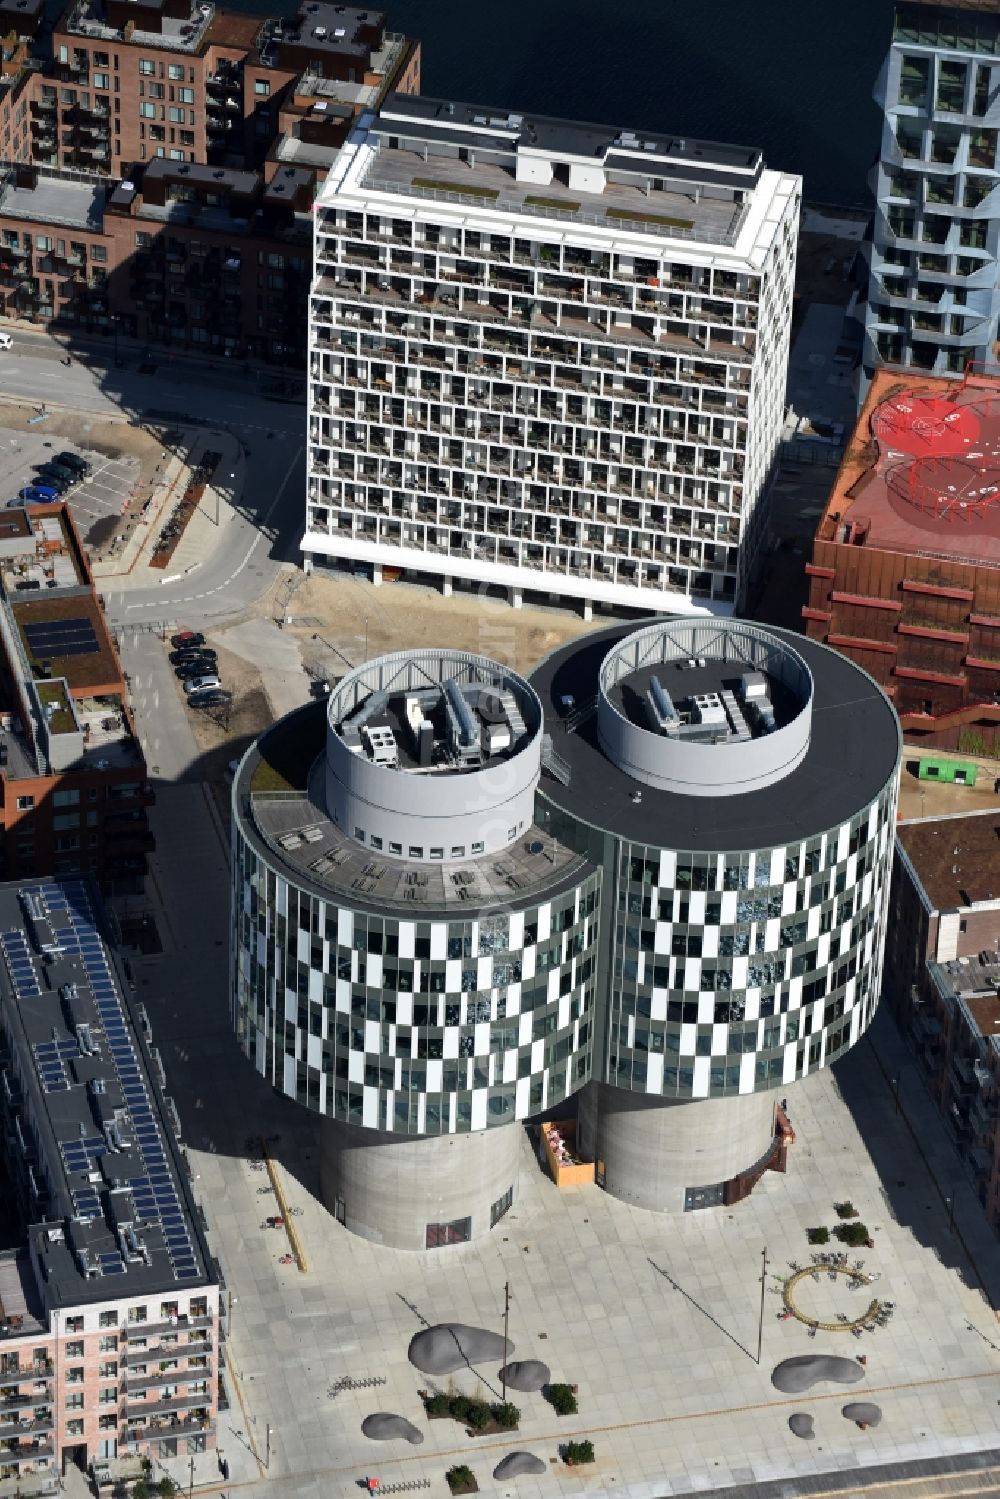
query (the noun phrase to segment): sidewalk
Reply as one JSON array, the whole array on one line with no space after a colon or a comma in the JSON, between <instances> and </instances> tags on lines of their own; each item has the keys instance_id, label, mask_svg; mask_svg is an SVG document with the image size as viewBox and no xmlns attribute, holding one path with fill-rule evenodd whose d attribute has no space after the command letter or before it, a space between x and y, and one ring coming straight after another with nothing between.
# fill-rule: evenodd
<instances>
[{"instance_id":1,"label":"sidewalk","mask_svg":"<svg viewBox=\"0 0 1000 1499\"><path fill-rule=\"evenodd\" d=\"M233 515L233 507L243 490L246 476L246 461L240 440L222 429L184 429L179 444L186 457L174 454L143 512L137 518L126 517L125 545L113 555L97 559L91 564L95 580L113 581L119 589L142 588L173 580L198 566L212 554ZM184 494L194 469L207 451L221 453L213 484L206 485L200 504L189 521L166 569L150 571L153 549L161 531Z\"/></svg>"}]
</instances>

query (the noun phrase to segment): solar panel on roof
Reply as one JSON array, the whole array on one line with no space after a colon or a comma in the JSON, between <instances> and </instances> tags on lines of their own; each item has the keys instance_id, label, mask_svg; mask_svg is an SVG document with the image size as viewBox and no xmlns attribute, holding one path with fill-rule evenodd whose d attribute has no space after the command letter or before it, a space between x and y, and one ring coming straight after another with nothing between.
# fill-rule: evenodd
<instances>
[{"instance_id":1,"label":"solar panel on roof","mask_svg":"<svg viewBox=\"0 0 1000 1499\"><path fill-rule=\"evenodd\" d=\"M22 623L22 630L33 656L81 654L96 653L100 648L91 620L84 616L61 620L43 621L27 621Z\"/></svg>"}]
</instances>

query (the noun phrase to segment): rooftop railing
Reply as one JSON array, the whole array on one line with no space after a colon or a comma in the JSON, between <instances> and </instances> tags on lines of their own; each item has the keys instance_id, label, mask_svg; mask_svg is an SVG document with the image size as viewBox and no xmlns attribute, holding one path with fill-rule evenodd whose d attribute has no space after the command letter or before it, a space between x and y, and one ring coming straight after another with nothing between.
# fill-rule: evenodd
<instances>
[{"instance_id":1,"label":"rooftop railing","mask_svg":"<svg viewBox=\"0 0 1000 1499\"><path fill-rule=\"evenodd\" d=\"M693 225L689 228L635 217L597 214L567 205L565 209L530 201L530 197L514 198L489 190L479 194L472 190L450 192L443 189L423 187L390 180L380 180L376 170L378 159L377 153L362 181L362 186L371 191L384 192L401 196L457 204L476 212L487 210L518 215L527 214L565 223L592 225L608 232L649 234L660 237L731 246L735 243L747 210L747 204L736 205L728 228L720 233Z\"/></svg>"}]
</instances>

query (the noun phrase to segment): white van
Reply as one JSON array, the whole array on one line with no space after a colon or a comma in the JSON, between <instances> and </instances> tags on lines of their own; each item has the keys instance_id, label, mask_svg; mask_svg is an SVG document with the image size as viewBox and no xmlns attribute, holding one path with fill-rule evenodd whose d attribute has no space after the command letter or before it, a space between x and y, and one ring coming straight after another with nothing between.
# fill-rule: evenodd
<instances>
[{"instance_id":1,"label":"white van","mask_svg":"<svg viewBox=\"0 0 1000 1499\"><path fill-rule=\"evenodd\" d=\"M8 332L0 331L0 350L10 350L13 344L13 336Z\"/></svg>"}]
</instances>

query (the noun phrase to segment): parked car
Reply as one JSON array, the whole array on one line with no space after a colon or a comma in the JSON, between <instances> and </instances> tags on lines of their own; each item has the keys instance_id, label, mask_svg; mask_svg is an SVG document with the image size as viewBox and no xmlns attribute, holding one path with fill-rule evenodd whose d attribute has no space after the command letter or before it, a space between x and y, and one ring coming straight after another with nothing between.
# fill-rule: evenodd
<instances>
[{"instance_id":1,"label":"parked car","mask_svg":"<svg viewBox=\"0 0 1000 1499\"><path fill-rule=\"evenodd\" d=\"M221 680L216 674L207 674L193 677L184 683L184 690L186 694L197 693L207 689L221 688Z\"/></svg>"},{"instance_id":2,"label":"parked car","mask_svg":"<svg viewBox=\"0 0 1000 1499\"><path fill-rule=\"evenodd\" d=\"M187 630L178 633L171 637L171 645L175 648L187 648L204 645L205 639L203 634Z\"/></svg>"},{"instance_id":3,"label":"parked car","mask_svg":"<svg viewBox=\"0 0 1000 1499\"><path fill-rule=\"evenodd\" d=\"M188 706L199 709L228 703L232 698L232 694L221 688L206 689L190 694L188 698Z\"/></svg>"},{"instance_id":4,"label":"parked car","mask_svg":"<svg viewBox=\"0 0 1000 1499\"><path fill-rule=\"evenodd\" d=\"M170 652L168 659L173 666L187 664L193 661L207 660L214 662L216 658L216 651L206 647L196 647L192 648L182 648Z\"/></svg>"},{"instance_id":5,"label":"parked car","mask_svg":"<svg viewBox=\"0 0 1000 1499\"><path fill-rule=\"evenodd\" d=\"M5 502L5 508L19 508L24 506L26 500L20 495Z\"/></svg>"},{"instance_id":6,"label":"parked car","mask_svg":"<svg viewBox=\"0 0 1000 1499\"><path fill-rule=\"evenodd\" d=\"M81 475L88 475L91 471L91 464L85 459L67 450L57 453L52 461L77 472Z\"/></svg>"},{"instance_id":7,"label":"parked car","mask_svg":"<svg viewBox=\"0 0 1000 1499\"><path fill-rule=\"evenodd\" d=\"M215 661L193 660L181 664L175 667L175 675L180 681L189 680L210 674L218 674Z\"/></svg>"},{"instance_id":8,"label":"parked car","mask_svg":"<svg viewBox=\"0 0 1000 1499\"><path fill-rule=\"evenodd\" d=\"M76 470L51 459L35 466L35 472L44 475L65 480L70 483L78 482L79 476Z\"/></svg>"},{"instance_id":9,"label":"parked car","mask_svg":"<svg viewBox=\"0 0 1000 1499\"><path fill-rule=\"evenodd\" d=\"M48 504L58 499L61 492L59 488L48 483L39 483L26 486L22 491L23 498L26 502Z\"/></svg>"},{"instance_id":10,"label":"parked car","mask_svg":"<svg viewBox=\"0 0 1000 1499\"><path fill-rule=\"evenodd\" d=\"M7 332L0 332L0 350L9 350L13 344L13 339L11 334Z\"/></svg>"},{"instance_id":11,"label":"parked car","mask_svg":"<svg viewBox=\"0 0 1000 1499\"><path fill-rule=\"evenodd\" d=\"M44 486L53 488L57 494L62 494L72 487L75 481L58 474L52 472L38 471L35 476L35 482Z\"/></svg>"}]
</instances>

